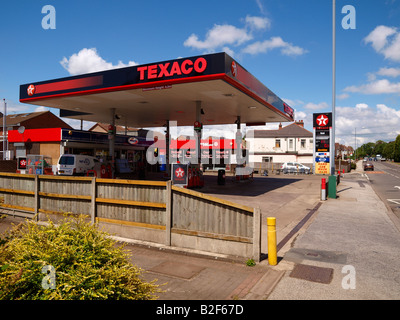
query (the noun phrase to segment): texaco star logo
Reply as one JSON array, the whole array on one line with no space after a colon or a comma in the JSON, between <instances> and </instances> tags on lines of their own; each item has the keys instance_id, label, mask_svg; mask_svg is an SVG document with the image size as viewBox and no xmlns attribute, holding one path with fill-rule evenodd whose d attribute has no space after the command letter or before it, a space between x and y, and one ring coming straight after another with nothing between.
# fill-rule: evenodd
<instances>
[{"instance_id":1,"label":"texaco star logo","mask_svg":"<svg viewBox=\"0 0 400 320\"><path fill-rule=\"evenodd\" d=\"M35 91L35 87L32 83L31 86L30 84L27 90L28 95L30 96L34 95Z\"/></svg>"},{"instance_id":2,"label":"texaco star logo","mask_svg":"<svg viewBox=\"0 0 400 320\"><path fill-rule=\"evenodd\" d=\"M237 75L237 66L235 62L236 61L232 61L231 68L231 72L234 77L238 76Z\"/></svg>"},{"instance_id":3,"label":"texaco star logo","mask_svg":"<svg viewBox=\"0 0 400 320\"><path fill-rule=\"evenodd\" d=\"M329 120L327 116L321 115L317 117L316 120L318 124L318 126L326 126L328 122L328 120Z\"/></svg>"},{"instance_id":4,"label":"texaco star logo","mask_svg":"<svg viewBox=\"0 0 400 320\"><path fill-rule=\"evenodd\" d=\"M178 168L175 172L175 176L178 178L182 178L184 174L184 170L182 168Z\"/></svg>"}]
</instances>

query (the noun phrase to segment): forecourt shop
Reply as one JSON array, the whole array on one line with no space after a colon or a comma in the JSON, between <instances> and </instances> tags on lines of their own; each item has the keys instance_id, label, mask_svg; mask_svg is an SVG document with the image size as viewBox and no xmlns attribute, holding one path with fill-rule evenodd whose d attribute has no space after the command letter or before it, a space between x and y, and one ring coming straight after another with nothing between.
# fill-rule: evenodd
<instances>
[{"instance_id":1,"label":"forecourt shop","mask_svg":"<svg viewBox=\"0 0 400 320\"><path fill-rule=\"evenodd\" d=\"M294 120L294 110L227 54L223 53L211 54L166 61L110 70L51 80L27 83L20 86L20 102L60 109L60 116L76 119L110 124L109 137L109 153L115 163L115 126L118 125L142 128L146 127L166 127L166 141L155 141L153 146L148 149L147 162L161 162L155 149L166 149L166 163L171 164L180 160L170 153L170 123L179 126L194 126L196 150L200 150L200 142L203 125L237 124L236 144L238 151L241 143L240 126L243 122L246 126L263 125L267 122L286 122ZM194 165L201 165L201 152L195 152L189 161ZM167 171L170 175L170 166L166 165ZM242 152L237 152L238 160L241 156Z\"/></svg>"}]
</instances>

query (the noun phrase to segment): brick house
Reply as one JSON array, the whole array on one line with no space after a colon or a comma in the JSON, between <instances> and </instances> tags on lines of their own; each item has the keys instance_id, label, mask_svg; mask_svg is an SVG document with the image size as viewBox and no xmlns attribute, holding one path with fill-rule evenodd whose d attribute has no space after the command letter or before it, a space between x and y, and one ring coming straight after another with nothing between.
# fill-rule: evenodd
<instances>
[{"instance_id":1,"label":"brick house","mask_svg":"<svg viewBox=\"0 0 400 320\"><path fill-rule=\"evenodd\" d=\"M44 111L40 112L36 112L17 114L11 114L6 116L6 125L7 131L16 130L23 126L26 130L33 129L56 128L72 129L72 127L51 112L49 111ZM24 149L28 154L41 154L52 155L58 153L53 150L57 149L59 155L59 143L51 142L31 143L23 142L24 140L23 134L21 134L21 142L8 143L8 148L11 152L11 159L17 157L19 152L24 153ZM1 114L0 123L0 150L3 155L3 117Z\"/></svg>"}]
</instances>

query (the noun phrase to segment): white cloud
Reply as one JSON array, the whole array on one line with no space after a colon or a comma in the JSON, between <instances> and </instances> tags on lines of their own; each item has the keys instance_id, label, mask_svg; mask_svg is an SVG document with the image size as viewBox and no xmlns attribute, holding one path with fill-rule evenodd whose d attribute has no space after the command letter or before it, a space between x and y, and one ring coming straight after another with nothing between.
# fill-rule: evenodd
<instances>
[{"instance_id":1,"label":"white cloud","mask_svg":"<svg viewBox=\"0 0 400 320\"><path fill-rule=\"evenodd\" d=\"M392 60L398 62L400 61L400 33L397 28L384 26L385 25L380 25L375 28L368 36L363 39L366 44L370 43L377 53L383 54L386 59Z\"/></svg>"},{"instance_id":2,"label":"white cloud","mask_svg":"<svg viewBox=\"0 0 400 320\"><path fill-rule=\"evenodd\" d=\"M388 37L396 33L396 29L394 28L389 27L381 25L376 27L364 40L367 43L371 43L372 47L378 52L380 51L387 45L388 41Z\"/></svg>"},{"instance_id":3,"label":"white cloud","mask_svg":"<svg viewBox=\"0 0 400 320\"><path fill-rule=\"evenodd\" d=\"M360 111L368 109L369 106L367 104L363 103L360 103L356 105L356 110L360 110Z\"/></svg>"},{"instance_id":4,"label":"white cloud","mask_svg":"<svg viewBox=\"0 0 400 320\"><path fill-rule=\"evenodd\" d=\"M6 99L6 108L7 106L6 112L9 116L9 114L14 114L25 113L30 111L32 106L28 105L22 105L11 100ZM2 100L0 103L0 112L3 113L4 111L4 105Z\"/></svg>"},{"instance_id":5,"label":"white cloud","mask_svg":"<svg viewBox=\"0 0 400 320\"><path fill-rule=\"evenodd\" d=\"M270 28L271 24L270 20L265 17L249 16L248 14L244 20L245 24L242 28L227 24L221 25L215 24L205 35L204 40L200 40L198 35L192 33L184 42L184 46L208 52L212 52L219 49L222 49L231 55L234 55L234 51L228 46L240 47L250 42L249 41L253 40L256 34L256 31L264 31ZM284 41L281 37L277 36L263 41L257 41L239 49L242 53L256 55L254 54L264 53L274 49L279 49L283 55L294 56L305 54L307 50Z\"/></svg>"},{"instance_id":6,"label":"white cloud","mask_svg":"<svg viewBox=\"0 0 400 320\"><path fill-rule=\"evenodd\" d=\"M281 49L281 53L285 55L291 56L296 55L301 55L307 52L306 50L297 46L293 46L293 45L289 43L284 41L281 37L273 37L268 40L260 41L255 42L249 45L245 48L243 50L244 53L252 54L253 55L261 53L265 53L268 51L275 49Z\"/></svg>"},{"instance_id":7,"label":"white cloud","mask_svg":"<svg viewBox=\"0 0 400 320\"><path fill-rule=\"evenodd\" d=\"M308 51L300 47L292 45L293 44L287 43L284 46L281 51L283 55L293 56L302 55L308 52Z\"/></svg>"},{"instance_id":8,"label":"white cloud","mask_svg":"<svg viewBox=\"0 0 400 320\"><path fill-rule=\"evenodd\" d=\"M224 52L231 56L232 57L236 56L235 55L235 52L228 47L224 47L222 48L223 52Z\"/></svg>"},{"instance_id":9,"label":"white cloud","mask_svg":"<svg viewBox=\"0 0 400 320\"><path fill-rule=\"evenodd\" d=\"M190 47L201 50L212 51L220 47L227 45L234 45L236 46L241 44L252 39L252 37L245 29L241 29L231 25L216 25L212 29L208 31L206 35L205 40L201 41L197 35L193 34L184 42L184 46Z\"/></svg>"},{"instance_id":10,"label":"white cloud","mask_svg":"<svg viewBox=\"0 0 400 320\"><path fill-rule=\"evenodd\" d=\"M398 124L400 119L400 110L396 110L392 108L390 108L383 104L378 104L377 107L378 111L386 117L386 118L395 122L395 124Z\"/></svg>"},{"instance_id":11,"label":"white cloud","mask_svg":"<svg viewBox=\"0 0 400 320\"><path fill-rule=\"evenodd\" d=\"M317 104L313 103L308 103L303 107L308 110L321 111L331 108L330 107L326 102L322 102Z\"/></svg>"},{"instance_id":12,"label":"white cloud","mask_svg":"<svg viewBox=\"0 0 400 320\"><path fill-rule=\"evenodd\" d=\"M252 30L264 30L271 27L271 23L269 19L265 17L261 17L251 16L247 15L245 19L246 25Z\"/></svg>"},{"instance_id":13,"label":"white cloud","mask_svg":"<svg viewBox=\"0 0 400 320\"><path fill-rule=\"evenodd\" d=\"M371 72L367 73L367 77L368 83L363 85L355 86L356 85L346 87L343 91L347 92L367 94L369 95L378 94L400 94L400 82L392 82L387 79L378 79L378 76L389 77L395 78L400 76L400 68L388 67L384 67L375 72ZM338 99L344 99L350 96L346 93L342 93L344 94L338 95Z\"/></svg>"},{"instance_id":14,"label":"white cloud","mask_svg":"<svg viewBox=\"0 0 400 320\"><path fill-rule=\"evenodd\" d=\"M353 107L336 107L336 141L348 145L354 146L355 130L357 134L357 145L359 146L368 142L374 142L378 140L391 141L395 139L398 134L400 134L400 111L389 107L383 104L379 104L374 108L364 103L360 103Z\"/></svg>"},{"instance_id":15,"label":"white cloud","mask_svg":"<svg viewBox=\"0 0 400 320\"><path fill-rule=\"evenodd\" d=\"M346 93L342 93L344 94L337 95L337 99L342 100L349 98L350 95Z\"/></svg>"},{"instance_id":16,"label":"white cloud","mask_svg":"<svg viewBox=\"0 0 400 320\"><path fill-rule=\"evenodd\" d=\"M40 106L36 108L35 108L34 112L36 112L49 111L50 109L48 107Z\"/></svg>"},{"instance_id":17,"label":"white cloud","mask_svg":"<svg viewBox=\"0 0 400 320\"><path fill-rule=\"evenodd\" d=\"M380 70L375 74L383 76L394 77L394 78L400 76L400 68L391 68L383 67L385 68L380 68Z\"/></svg>"},{"instance_id":18,"label":"white cloud","mask_svg":"<svg viewBox=\"0 0 400 320\"><path fill-rule=\"evenodd\" d=\"M255 42L247 46L243 51L245 53L253 54L264 53L268 51L276 48L283 47L285 43L280 37L275 37L268 40Z\"/></svg>"},{"instance_id":19,"label":"white cloud","mask_svg":"<svg viewBox=\"0 0 400 320\"><path fill-rule=\"evenodd\" d=\"M113 64L104 60L97 52L96 48L85 48L76 53L75 53L68 58L64 57L59 63L72 75L94 72L112 69L125 67L137 65L137 63L133 61L129 61L128 64L125 64L120 60L117 65L113 65Z\"/></svg>"},{"instance_id":20,"label":"white cloud","mask_svg":"<svg viewBox=\"0 0 400 320\"><path fill-rule=\"evenodd\" d=\"M256 0L257 5L259 9L262 14L265 14L265 10L263 5L261 1L262 0Z\"/></svg>"},{"instance_id":21,"label":"white cloud","mask_svg":"<svg viewBox=\"0 0 400 320\"><path fill-rule=\"evenodd\" d=\"M345 88L344 91L349 92L355 93L372 94L391 94L396 93L400 94L400 82L396 83L393 83L386 79L380 79L382 80L377 80L370 82L370 83L359 86L350 86Z\"/></svg>"},{"instance_id":22,"label":"white cloud","mask_svg":"<svg viewBox=\"0 0 400 320\"><path fill-rule=\"evenodd\" d=\"M295 120L304 120L307 116L308 115L304 112L300 111L295 111Z\"/></svg>"},{"instance_id":23,"label":"white cloud","mask_svg":"<svg viewBox=\"0 0 400 320\"><path fill-rule=\"evenodd\" d=\"M294 100L286 98L282 98L282 100L290 106L293 107L301 105L305 104L304 103L304 102L298 99Z\"/></svg>"},{"instance_id":24,"label":"white cloud","mask_svg":"<svg viewBox=\"0 0 400 320\"><path fill-rule=\"evenodd\" d=\"M60 118L74 129L79 130L81 129L81 121L76 119L60 117ZM88 130L96 124L96 122L87 121L83 121L83 130Z\"/></svg>"}]
</instances>

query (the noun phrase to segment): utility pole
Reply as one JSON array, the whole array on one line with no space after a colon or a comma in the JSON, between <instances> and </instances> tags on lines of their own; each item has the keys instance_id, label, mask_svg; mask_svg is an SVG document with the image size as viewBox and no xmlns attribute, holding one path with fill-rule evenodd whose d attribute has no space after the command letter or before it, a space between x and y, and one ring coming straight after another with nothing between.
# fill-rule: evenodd
<instances>
[{"instance_id":1,"label":"utility pole","mask_svg":"<svg viewBox=\"0 0 400 320\"><path fill-rule=\"evenodd\" d=\"M3 99L4 106L3 121L3 160L6 160L7 152L7 136L6 119L7 109L5 99Z\"/></svg>"}]
</instances>

